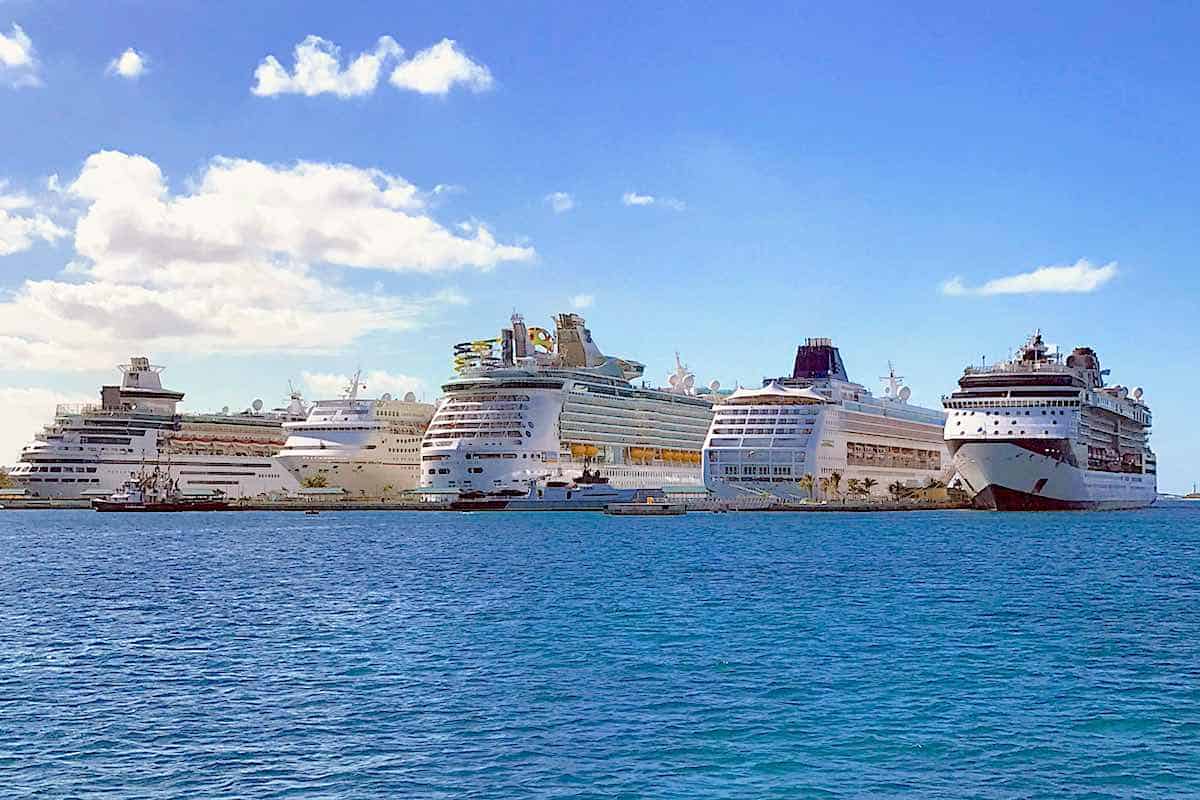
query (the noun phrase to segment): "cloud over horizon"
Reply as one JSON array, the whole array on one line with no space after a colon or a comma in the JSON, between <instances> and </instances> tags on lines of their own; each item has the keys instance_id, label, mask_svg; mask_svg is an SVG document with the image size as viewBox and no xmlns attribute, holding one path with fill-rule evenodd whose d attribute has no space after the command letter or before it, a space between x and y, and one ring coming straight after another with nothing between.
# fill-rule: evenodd
<instances>
[{"instance_id":1,"label":"cloud over horizon","mask_svg":"<svg viewBox=\"0 0 1200 800\"><path fill-rule=\"evenodd\" d=\"M1101 266L1095 266L1086 259L1079 259L1074 265L1043 266L1029 272L993 279L975 287L967 286L960 277L955 276L941 284L941 293L953 296L978 295L982 296L1047 293L1090 293L1104 286L1118 274L1118 266L1115 261Z\"/></svg>"},{"instance_id":2,"label":"cloud over horizon","mask_svg":"<svg viewBox=\"0 0 1200 800\"><path fill-rule=\"evenodd\" d=\"M25 281L0 303L0 358L15 369L37 363L63 369L88 369L100 359L121 358L131 342L143 350L198 352L337 351L367 332L406 330L421 326L445 304L465 302L456 292L444 291L418 297L355 289L333 279L327 268L430 273L472 268L486 270L505 262L531 260L534 248L499 244L485 226L470 222L465 236L453 232L428 214L426 194L400 177L343 164L303 162L285 167L241 159L214 157L184 192L172 194L158 165L143 156L103 150L90 156L65 193L83 208L73 233L77 259L66 278Z\"/></svg>"},{"instance_id":3,"label":"cloud over horizon","mask_svg":"<svg viewBox=\"0 0 1200 800\"><path fill-rule=\"evenodd\" d=\"M6 193L8 183L0 179L0 256L7 256L30 249L38 240L51 244L68 235L68 231L56 223L47 215L39 211L33 211L36 201L28 195Z\"/></svg>"}]
</instances>

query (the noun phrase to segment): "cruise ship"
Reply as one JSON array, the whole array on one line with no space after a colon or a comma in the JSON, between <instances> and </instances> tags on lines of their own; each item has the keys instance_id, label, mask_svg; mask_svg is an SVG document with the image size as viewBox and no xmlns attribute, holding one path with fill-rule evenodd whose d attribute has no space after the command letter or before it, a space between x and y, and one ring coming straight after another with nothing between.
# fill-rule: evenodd
<instances>
[{"instance_id":1,"label":"cruise ship","mask_svg":"<svg viewBox=\"0 0 1200 800\"><path fill-rule=\"evenodd\" d=\"M121 369L121 384L102 386L99 404L57 406L54 419L24 448L9 477L31 496L60 499L83 499L111 494L144 470L160 469L169 474L185 494L219 493L230 498L278 494L298 490L298 482L274 456L285 440L282 424L289 419L303 419L307 409L301 396L293 391L288 407L265 412L259 399L244 413L180 414L177 409L185 394L162 387L160 366L151 365L146 357L134 357Z\"/></svg>"},{"instance_id":2,"label":"cruise ship","mask_svg":"<svg viewBox=\"0 0 1200 800\"><path fill-rule=\"evenodd\" d=\"M1157 497L1156 459L1148 444L1152 415L1144 401L1142 389L1105 385L1105 371L1094 349L1080 346L1063 360L1061 353L1051 352L1038 331L1027 340L1013 359L990 366L967 367L959 381L959 390L943 401L949 413L944 434L960 479L975 496L976 506L999 510L1095 510L1140 508L1152 504Z\"/></svg>"},{"instance_id":3,"label":"cruise ship","mask_svg":"<svg viewBox=\"0 0 1200 800\"><path fill-rule=\"evenodd\" d=\"M527 496L536 484L552 479L603 481L615 488L660 488L667 485L697 486L701 485L701 450L712 414L711 392L720 387L716 383L697 391L694 376L679 361L666 389L632 384L644 374L644 364L603 354L578 314L556 315L554 331L528 326L517 313L497 338L461 343L454 348L455 377L449 380L421 447L422 487L465 496Z\"/></svg>"},{"instance_id":4,"label":"cruise ship","mask_svg":"<svg viewBox=\"0 0 1200 800\"><path fill-rule=\"evenodd\" d=\"M421 440L435 410L432 404L418 402L411 391L398 401L387 393L376 399L359 398L359 391L365 389L360 372L353 375L342 399L316 401L310 408L306 420L284 422L287 439L277 457L302 486L340 488L348 494L361 497L381 497L413 489L419 485Z\"/></svg>"},{"instance_id":5,"label":"cruise ship","mask_svg":"<svg viewBox=\"0 0 1200 800\"><path fill-rule=\"evenodd\" d=\"M890 368L883 397L876 397L862 385L850 381L839 351L828 338L809 338L798 348L791 375L765 380L760 388L741 388L715 405L713 421L704 445L704 483L715 496L728 499L746 495L775 496L784 500L833 499L848 496L885 496L928 485L931 480L948 481L950 460L943 440L944 412L910 404L911 391Z\"/></svg>"}]
</instances>

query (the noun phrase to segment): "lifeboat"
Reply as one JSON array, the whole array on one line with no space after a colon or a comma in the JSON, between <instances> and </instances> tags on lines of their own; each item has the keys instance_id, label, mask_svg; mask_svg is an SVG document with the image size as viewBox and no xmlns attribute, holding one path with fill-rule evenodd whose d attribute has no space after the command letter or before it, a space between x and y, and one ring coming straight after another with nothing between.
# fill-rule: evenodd
<instances>
[{"instance_id":1,"label":"lifeboat","mask_svg":"<svg viewBox=\"0 0 1200 800\"><path fill-rule=\"evenodd\" d=\"M571 455L576 458L581 458L585 456L586 446L582 444L571 444L570 449Z\"/></svg>"}]
</instances>

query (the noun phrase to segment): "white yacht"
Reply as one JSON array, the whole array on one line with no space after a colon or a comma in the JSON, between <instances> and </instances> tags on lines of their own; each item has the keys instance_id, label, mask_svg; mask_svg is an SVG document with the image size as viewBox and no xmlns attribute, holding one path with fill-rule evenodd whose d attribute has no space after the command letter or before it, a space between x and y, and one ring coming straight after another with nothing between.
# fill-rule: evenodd
<instances>
[{"instance_id":1,"label":"white yacht","mask_svg":"<svg viewBox=\"0 0 1200 800\"><path fill-rule=\"evenodd\" d=\"M100 404L58 406L53 420L23 450L10 478L32 496L65 499L82 499L111 494L143 470L159 468L169 473L182 491L192 493L213 492L232 498L288 493L297 489L299 484L274 456L284 441L283 422L304 417L306 410L302 397L293 391L289 407L263 413L261 400L256 400L251 409L241 413L179 414L177 406L185 394L162 387L162 367L151 365L146 357L132 357L129 364L119 367L123 375L120 385L102 386Z\"/></svg>"},{"instance_id":2,"label":"white yacht","mask_svg":"<svg viewBox=\"0 0 1200 800\"><path fill-rule=\"evenodd\" d=\"M421 440L434 412L433 404L418 402L411 391L398 401L386 393L377 399L359 398L359 391L365 389L359 372L354 375L342 399L316 401L305 420L284 423L287 439L279 453L279 459L302 486L340 488L354 496L381 497L415 488L419 485Z\"/></svg>"},{"instance_id":3,"label":"white yacht","mask_svg":"<svg viewBox=\"0 0 1200 800\"><path fill-rule=\"evenodd\" d=\"M539 481L582 479L585 470L615 488L659 488L665 485L700 485L700 452L712 413L712 400L695 388L695 378L679 361L666 389L633 384L644 372L643 364L602 354L581 316L562 313L555 318L555 331L526 326L521 316L513 314L510 327L502 330L498 338L461 343L455 347L456 376L443 386L444 395L421 445L422 487L469 496L526 496Z\"/></svg>"},{"instance_id":4,"label":"white yacht","mask_svg":"<svg viewBox=\"0 0 1200 800\"><path fill-rule=\"evenodd\" d=\"M742 388L717 403L704 448L704 477L707 488L720 498L751 494L776 496L788 500L843 497L849 494L885 496L950 478L949 458L942 436L945 413L908 403L912 391L889 369L884 397L876 397L862 385L850 381L839 352L829 338L809 338L798 349L791 376L763 380L762 388Z\"/></svg>"},{"instance_id":5,"label":"white yacht","mask_svg":"<svg viewBox=\"0 0 1200 800\"><path fill-rule=\"evenodd\" d=\"M1044 343L1040 330L1028 339L1013 359L993 365L967 368L959 381L959 390L943 401L949 413L944 432L960 479L975 496L976 506L999 510L1131 509L1152 505L1157 496L1156 459L1148 443L1152 419L1141 388L1130 390L1123 386L1106 386L1098 355L1090 347L1078 347L1065 360Z\"/></svg>"}]
</instances>

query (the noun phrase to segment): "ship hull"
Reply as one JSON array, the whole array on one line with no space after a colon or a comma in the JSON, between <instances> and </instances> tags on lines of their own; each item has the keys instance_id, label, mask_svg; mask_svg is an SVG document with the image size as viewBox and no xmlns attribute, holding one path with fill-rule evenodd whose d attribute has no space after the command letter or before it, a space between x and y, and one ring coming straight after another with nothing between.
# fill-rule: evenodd
<instances>
[{"instance_id":1,"label":"ship hull","mask_svg":"<svg viewBox=\"0 0 1200 800\"><path fill-rule=\"evenodd\" d=\"M292 476L302 485L308 480L319 477L325 486L342 488L351 496L379 497L411 490L419 485L419 464L415 462L410 465L403 464L361 461L351 458L337 459L287 455L277 457Z\"/></svg>"},{"instance_id":2,"label":"ship hull","mask_svg":"<svg viewBox=\"0 0 1200 800\"><path fill-rule=\"evenodd\" d=\"M1151 506L1157 497L1155 476L1086 470L1005 442L963 442L954 447L954 463L959 475L973 493L976 508L1001 511L1128 510Z\"/></svg>"},{"instance_id":3,"label":"ship hull","mask_svg":"<svg viewBox=\"0 0 1200 800\"><path fill-rule=\"evenodd\" d=\"M223 511L230 510L231 506L228 502L218 501L179 502L160 502L138 503L120 501L100 500L92 500L93 509L100 512L173 512L196 511Z\"/></svg>"}]
</instances>

